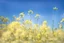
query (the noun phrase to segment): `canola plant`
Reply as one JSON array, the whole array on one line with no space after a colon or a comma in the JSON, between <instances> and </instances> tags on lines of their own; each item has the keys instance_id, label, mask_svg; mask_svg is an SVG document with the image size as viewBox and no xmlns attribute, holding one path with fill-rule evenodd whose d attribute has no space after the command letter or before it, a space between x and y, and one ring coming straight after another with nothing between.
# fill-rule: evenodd
<instances>
[{"instance_id":1,"label":"canola plant","mask_svg":"<svg viewBox=\"0 0 64 43\"><path fill-rule=\"evenodd\" d=\"M57 29L53 29L51 28L47 25L47 21L43 21L42 25L34 24L33 23L30 18L30 20L24 20L24 12L20 13L20 14L18 18L16 16L12 16L14 17L14 20L11 22L7 24L8 20L9 22L8 18L6 18L2 16L0 16L0 23L1 21L0 28L0 43L64 43L64 32L62 22L64 22L64 19L61 20L59 24L59 27ZM38 20L40 15L36 14L36 17L35 15L37 22ZM30 16L31 17L30 13L31 14L33 14L33 11L31 10L28 11ZM22 18L22 24L20 21Z\"/></svg>"}]
</instances>

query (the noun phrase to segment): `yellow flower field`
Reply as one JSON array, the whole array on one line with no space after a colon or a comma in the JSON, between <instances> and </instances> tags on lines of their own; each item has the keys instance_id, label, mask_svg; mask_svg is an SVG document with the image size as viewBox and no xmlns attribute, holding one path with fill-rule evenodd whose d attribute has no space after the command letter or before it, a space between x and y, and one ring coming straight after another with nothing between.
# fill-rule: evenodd
<instances>
[{"instance_id":1,"label":"yellow flower field","mask_svg":"<svg viewBox=\"0 0 64 43\"><path fill-rule=\"evenodd\" d=\"M21 13L20 14L18 18L14 16L14 19L16 19L8 24L7 23L8 19L6 17L5 20L4 19L3 15L2 17L1 15L0 20L3 20L3 21L1 21L5 23L0 24L0 43L64 43L64 31L62 27L63 25L61 23L64 22L64 19L61 20L61 21L58 28L57 29L53 29L47 25L48 22L47 21L43 21L41 25L37 24L33 24L33 23L30 18L30 20L24 20L24 13L23 12ZM30 17L31 17L30 13L33 14L33 12L31 9L29 12ZM36 15L37 20L36 18L37 22L39 18L39 15ZM22 24L20 21L22 17Z\"/></svg>"}]
</instances>

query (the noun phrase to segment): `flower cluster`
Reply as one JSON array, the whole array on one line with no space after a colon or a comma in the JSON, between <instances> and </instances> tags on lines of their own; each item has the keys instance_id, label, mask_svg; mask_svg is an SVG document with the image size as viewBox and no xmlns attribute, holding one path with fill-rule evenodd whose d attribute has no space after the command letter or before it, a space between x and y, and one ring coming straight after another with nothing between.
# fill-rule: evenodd
<instances>
[{"instance_id":1,"label":"flower cluster","mask_svg":"<svg viewBox=\"0 0 64 43\"><path fill-rule=\"evenodd\" d=\"M48 25L47 27L47 21L44 21L42 25L40 26L36 24L35 25L33 24L32 23L30 20L26 20L28 21L25 21L23 25L19 22L15 21L14 21L9 24L8 25L6 29L5 27L5 32L3 28L0 32L1 34L0 37L0 42L3 43L60 43L64 42L63 39L64 41L64 36L63 38L64 34L64 31L62 29L58 29L53 31L52 30ZM26 24L29 25L30 23L30 27L28 26L30 28L27 28ZM1 32L2 32L3 33L1 33Z\"/></svg>"},{"instance_id":2,"label":"flower cluster","mask_svg":"<svg viewBox=\"0 0 64 43\"><path fill-rule=\"evenodd\" d=\"M64 20L64 19L61 20L61 23L59 24L59 27L57 29L53 29L52 28L48 26L48 24L47 24L48 22L47 21L43 21L42 25L39 25L39 24L35 24L31 21L31 19L30 20L25 20L23 19L24 20L23 23L19 22L18 19L14 16L15 20L11 22L5 26L5 24L0 24L0 26L2 26L3 28L0 29L0 43L63 43L64 42L64 31L62 27L64 26L62 24ZM24 18L24 13L20 13L21 17L20 16L18 17L20 21L20 18ZM33 11L32 10L27 11L29 12L29 14L33 14ZM36 17L39 17L39 15L36 16ZM2 17L1 17L2 18ZM2 19L3 20L3 19ZM6 21L5 22L6 22Z\"/></svg>"}]
</instances>

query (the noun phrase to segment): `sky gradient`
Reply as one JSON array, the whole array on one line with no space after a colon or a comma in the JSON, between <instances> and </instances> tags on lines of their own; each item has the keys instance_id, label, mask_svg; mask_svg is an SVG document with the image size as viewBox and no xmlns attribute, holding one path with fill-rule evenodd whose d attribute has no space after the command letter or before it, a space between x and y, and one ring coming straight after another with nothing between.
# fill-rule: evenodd
<instances>
[{"instance_id":1,"label":"sky gradient","mask_svg":"<svg viewBox=\"0 0 64 43\"><path fill-rule=\"evenodd\" d=\"M32 20L35 24L36 22L34 17L36 14L40 14L41 16L39 20L39 23L42 24L42 21L47 20L48 21L48 25L51 26L52 24L52 20L54 20L54 26L57 27L58 27L58 24L60 20L61 20L64 15L64 1L62 0L55 0L57 1L53 0L0 0L0 16L3 16L8 17L10 20L14 19L11 17L14 15L18 16L20 12L24 12L25 13L25 17L23 18L28 19L29 19L28 13L28 9L29 11L30 9L34 11L34 14L32 16ZM53 10L53 6L54 8L55 6L59 9L56 11Z\"/></svg>"}]
</instances>

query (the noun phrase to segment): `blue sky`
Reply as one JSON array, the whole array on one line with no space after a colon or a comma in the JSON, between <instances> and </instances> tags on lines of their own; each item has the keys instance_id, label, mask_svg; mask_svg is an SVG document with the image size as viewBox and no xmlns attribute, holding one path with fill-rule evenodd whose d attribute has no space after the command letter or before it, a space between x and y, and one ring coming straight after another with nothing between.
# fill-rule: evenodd
<instances>
[{"instance_id":1,"label":"blue sky","mask_svg":"<svg viewBox=\"0 0 64 43\"><path fill-rule=\"evenodd\" d=\"M25 19L29 19L29 16L26 14L28 14L28 10L30 10L30 9L34 11L34 14L32 16L32 21L36 23L35 19L34 18L34 17L37 13L41 15L39 22L41 25L42 21L47 20L48 21L48 25L50 25L51 27L53 18L54 20L55 24L54 22L55 26L56 27L57 27L59 22L63 16L64 10L64 1L62 0L55 0L57 1L53 0L0 0L0 16L4 16L9 18L10 20L14 19L11 17L14 15L18 16L20 12L24 12L25 14ZM54 8L55 6L59 9L56 11L53 10L53 6Z\"/></svg>"}]
</instances>

